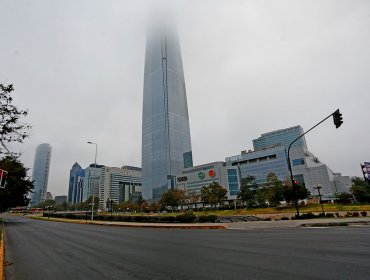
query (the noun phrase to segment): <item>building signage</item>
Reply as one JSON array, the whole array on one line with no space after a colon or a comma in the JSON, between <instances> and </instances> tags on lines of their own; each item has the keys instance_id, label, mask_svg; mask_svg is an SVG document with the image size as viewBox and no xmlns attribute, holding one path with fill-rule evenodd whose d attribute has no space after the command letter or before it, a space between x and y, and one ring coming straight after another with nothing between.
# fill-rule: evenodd
<instances>
[{"instance_id":1,"label":"building signage","mask_svg":"<svg viewBox=\"0 0 370 280\"><path fill-rule=\"evenodd\" d=\"M199 172L198 174L198 178L203 180L205 178L205 174L203 172Z\"/></svg>"},{"instance_id":2,"label":"building signage","mask_svg":"<svg viewBox=\"0 0 370 280\"><path fill-rule=\"evenodd\" d=\"M209 177L215 177L216 173L212 168L211 171L210 169L208 173Z\"/></svg>"},{"instance_id":3,"label":"building signage","mask_svg":"<svg viewBox=\"0 0 370 280\"><path fill-rule=\"evenodd\" d=\"M187 181L187 176L182 176L184 177L179 177L177 178L177 182L182 182Z\"/></svg>"}]
</instances>

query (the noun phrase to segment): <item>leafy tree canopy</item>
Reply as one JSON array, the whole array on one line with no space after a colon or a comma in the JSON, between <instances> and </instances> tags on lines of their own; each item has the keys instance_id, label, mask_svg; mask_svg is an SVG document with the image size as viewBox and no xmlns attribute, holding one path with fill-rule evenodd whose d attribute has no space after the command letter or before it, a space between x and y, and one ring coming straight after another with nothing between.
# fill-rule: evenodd
<instances>
[{"instance_id":1,"label":"leafy tree canopy","mask_svg":"<svg viewBox=\"0 0 370 280\"><path fill-rule=\"evenodd\" d=\"M186 203L186 199L187 199L186 193L184 190L176 189L171 189L166 192L163 193L161 198L160 203L161 204L165 206L177 207L178 206L183 205Z\"/></svg>"},{"instance_id":2,"label":"leafy tree canopy","mask_svg":"<svg viewBox=\"0 0 370 280\"><path fill-rule=\"evenodd\" d=\"M27 175L27 170L17 157L13 155L8 155L0 160L0 169L6 170L8 172L6 176L4 176L3 181L7 180L6 181L6 188L0 188L0 211L4 212L7 208L20 206L24 206L28 205L29 201L27 197L29 193L33 188L33 183Z\"/></svg>"},{"instance_id":3,"label":"leafy tree canopy","mask_svg":"<svg viewBox=\"0 0 370 280\"><path fill-rule=\"evenodd\" d=\"M370 202L370 184L367 182L359 178L354 178L352 182L351 192L358 202Z\"/></svg>"},{"instance_id":4,"label":"leafy tree canopy","mask_svg":"<svg viewBox=\"0 0 370 280\"><path fill-rule=\"evenodd\" d=\"M14 90L13 85L4 86L3 84L0 84L0 155L5 153L9 154L11 153L8 147L8 144L14 142L22 143L24 139L28 137L28 134L31 127L29 124L23 123L21 122L21 118L27 115L27 111L19 109L14 105L12 103L13 99L10 93Z\"/></svg>"},{"instance_id":5,"label":"leafy tree canopy","mask_svg":"<svg viewBox=\"0 0 370 280\"><path fill-rule=\"evenodd\" d=\"M294 201L294 195L291 181L290 177L287 177L285 180L284 193L283 195L286 202L289 203ZM295 186L296 196L297 200L302 199L300 200L307 198L310 194L310 193L304 185L300 184L296 184Z\"/></svg>"},{"instance_id":6,"label":"leafy tree canopy","mask_svg":"<svg viewBox=\"0 0 370 280\"><path fill-rule=\"evenodd\" d=\"M216 182L212 182L209 186L203 186L201 190L201 199L202 199L204 203L209 204L215 206L222 203L227 197L227 190Z\"/></svg>"},{"instance_id":7,"label":"leafy tree canopy","mask_svg":"<svg viewBox=\"0 0 370 280\"><path fill-rule=\"evenodd\" d=\"M277 206L281 200L282 201L284 198L284 190L283 183L280 181L275 173L269 173L266 178L267 182L267 183L265 187L265 194L268 201L271 206Z\"/></svg>"},{"instance_id":8,"label":"leafy tree canopy","mask_svg":"<svg viewBox=\"0 0 370 280\"><path fill-rule=\"evenodd\" d=\"M252 207L255 206L255 196L258 185L255 180L255 176L248 176L246 177L241 179L241 188L238 194L238 198L240 199L247 204L248 207Z\"/></svg>"},{"instance_id":9,"label":"leafy tree canopy","mask_svg":"<svg viewBox=\"0 0 370 280\"><path fill-rule=\"evenodd\" d=\"M351 203L353 199L353 196L349 193L346 192L336 193L336 198L338 203Z\"/></svg>"}]
</instances>

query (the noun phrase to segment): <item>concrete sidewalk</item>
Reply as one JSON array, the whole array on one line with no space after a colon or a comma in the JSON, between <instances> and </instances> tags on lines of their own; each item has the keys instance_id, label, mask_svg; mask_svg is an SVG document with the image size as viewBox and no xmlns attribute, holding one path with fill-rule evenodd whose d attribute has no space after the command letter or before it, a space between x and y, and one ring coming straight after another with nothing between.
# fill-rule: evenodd
<instances>
[{"instance_id":1,"label":"concrete sidewalk","mask_svg":"<svg viewBox=\"0 0 370 280\"><path fill-rule=\"evenodd\" d=\"M239 222L224 224L227 229L237 229L241 230L256 229L281 228L293 228L302 227L319 226L323 227L328 226L363 225L370 225L370 217L360 217L356 218L321 218L301 220L283 220L263 221Z\"/></svg>"}]
</instances>

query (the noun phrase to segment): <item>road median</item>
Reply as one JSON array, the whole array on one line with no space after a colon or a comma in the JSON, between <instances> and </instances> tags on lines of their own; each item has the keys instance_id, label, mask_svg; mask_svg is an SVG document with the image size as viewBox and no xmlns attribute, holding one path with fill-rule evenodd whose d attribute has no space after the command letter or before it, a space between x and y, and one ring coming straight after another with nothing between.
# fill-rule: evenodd
<instances>
[{"instance_id":1,"label":"road median","mask_svg":"<svg viewBox=\"0 0 370 280\"><path fill-rule=\"evenodd\" d=\"M36 216L28 216L28 218L46 221L59 222L73 223L78 224L92 225L113 226L129 227L146 228L161 228L184 229L224 229L227 227L223 224L217 223L157 223L148 223L126 222L100 221L89 221L77 220L61 218L51 218Z\"/></svg>"}]
</instances>

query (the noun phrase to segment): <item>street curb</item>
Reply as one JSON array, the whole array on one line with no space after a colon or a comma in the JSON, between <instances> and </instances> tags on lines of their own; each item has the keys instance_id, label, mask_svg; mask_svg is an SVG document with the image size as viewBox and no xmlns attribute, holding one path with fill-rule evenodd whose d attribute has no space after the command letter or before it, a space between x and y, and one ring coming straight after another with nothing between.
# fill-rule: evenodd
<instances>
[{"instance_id":1,"label":"street curb","mask_svg":"<svg viewBox=\"0 0 370 280\"><path fill-rule=\"evenodd\" d=\"M357 221L353 222L347 221L343 222L337 221L339 222L335 222L319 223L321 222L315 223L308 223L302 224L298 227L336 227L340 226L341 227L345 226L360 225L370 225L370 222L364 221Z\"/></svg>"},{"instance_id":2,"label":"street curb","mask_svg":"<svg viewBox=\"0 0 370 280\"><path fill-rule=\"evenodd\" d=\"M28 218L38 220L48 221L53 222L61 222L78 224L91 225L109 226L124 227L148 228L152 228L175 229L227 229L227 227L223 225L208 225L210 224L202 225L194 225L188 224L190 225L178 224L153 224L145 223L147 224L142 224L134 223L136 224L122 223L115 223L107 222L109 223L95 222L83 222L83 221L63 219L63 220L55 218L48 219L43 217L26 217Z\"/></svg>"},{"instance_id":3,"label":"street curb","mask_svg":"<svg viewBox=\"0 0 370 280\"><path fill-rule=\"evenodd\" d=\"M1 233L0 250L0 279L2 280L4 276L4 244L4 226L2 223L1 228Z\"/></svg>"}]
</instances>

